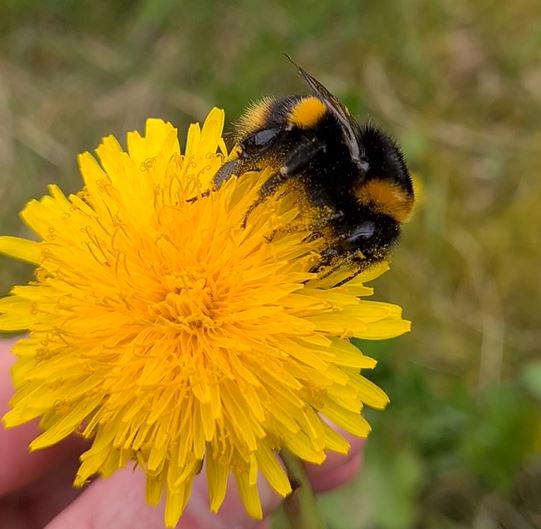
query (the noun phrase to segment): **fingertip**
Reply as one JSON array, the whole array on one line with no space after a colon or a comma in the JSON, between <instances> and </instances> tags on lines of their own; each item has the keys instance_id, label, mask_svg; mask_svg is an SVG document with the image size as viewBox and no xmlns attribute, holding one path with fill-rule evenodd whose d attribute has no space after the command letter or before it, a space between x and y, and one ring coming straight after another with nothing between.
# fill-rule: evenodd
<instances>
[{"instance_id":1,"label":"fingertip","mask_svg":"<svg viewBox=\"0 0 541 529\"><path fill-rule=\"evenodd\" d=\"M324 476L320 476L310 479L315 493L320 493L335 489L346 484L350 481L357 475L362 464L362 455L359 451L355 456L339 466L335 467Z\"/></svg>"},{"instance_id":2,"label":"fingertip","mask_svg":"<svg viewBox=\"0 0 541 529\"><path fill-rule=\"evenodd\" d=\"M70 505L51 522L45 529L86 529L97 528L132 529L137 526L147 529L163 529L163 502L157 507L148 506L145 501L145 475L140 471L125 467L106 479L99 479L94 482ZM234 484L234 480L230 480L224 502L218 514L211 513L209 509L207 484L203 473L195 477L190 498L177 528L188 529L266 529L264 522L251 519L246 514ZM281 500L261 479L258 486L265 516L278 506Z\"/></svg>"},{"instance_id":3,"label":"fingertip","mask_svg":"<svg viewBox=\"0 0 541 529\"><path fill-rule=\"evenodd\" d=\"M0 495L11 493L27 485L47 472L61 461L73 457L84 450L85 444L82 439L72 437L48 449L30 452L28 448L30 441L39 435L38 420L33 421L13 428L5 428L0 422L0 454L3 454L2 461L2 470L0 474ZM9 372L11 366L16 358L9 353L16 340L0 340L0 418L9 408L9 401L14 391Z\"/></svg>"},{"instance_id":4,"label":"fingertip","mask_svg":"<svg viewBox=\"0 0 541 529\"><path fill-rule=\"evenodd\" d=\"M358 473L363 461L363 456L365 439L357 438L345 433L341 432L350 444L350 449L347 454L329 453L326 459L321 465L309 464L305 464L306 471L315 492L324 492L338 487L346 483L350 480Z\"/></svg>"}]
</instances>

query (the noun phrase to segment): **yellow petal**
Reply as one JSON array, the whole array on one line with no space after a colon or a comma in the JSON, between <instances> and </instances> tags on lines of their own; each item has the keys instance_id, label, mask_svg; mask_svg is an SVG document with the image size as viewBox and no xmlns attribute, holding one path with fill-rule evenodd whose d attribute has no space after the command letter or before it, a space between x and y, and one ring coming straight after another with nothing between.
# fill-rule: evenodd
<instances>
[{"instance_id":1,"label":"yellow petal","mask_svg":"<svg viewBox=\"0 0 541 529\"><path fill-rule=\"evenodd\" d=\"M263 516L261 504L256 484L250 484L249 475L247 472L235 472L234 475L240 497L248 515L257 520L261 520Z\"/></svg>"},{"instance_id":2,"label":"yellow petal","mask_svg":"<svg viewBox=\"0 0 541 529\"><path fill-rule=\"evenodd\" d=\"M328 418L332 422L346 431L359 437L367 437L371 429L366 420L360 415L360 411L356 413L345 409L336 403L329 399L328 399L321 410L321 414Z\"/></svg>"},{"instance_id":3,"label":"yellow petal","mask_svg":"<svg viewBox=\"0 0 541 529\"><path fill-rule=\"evenodd\" d=\"M221 464L210 455L208 455L205 461L206 474L208 487L209 501L210 511L217 513L225 497L229 472L227 467Z\"/></svg>"},{"instance_id":4,"label":"yellow petal","mask_svg":"<svg viewBox=\"0 0 541 529\"><path fill-rule=\"evenodd\" d=\"M20 260L26 261L33 264L39 264L40 260L40 247L37 242L12 236L0 236L0 252Z\"/></svg>"},{"instance_id":5,"label":"yellow petal","mask_svg":"<svg viewBox=\"0 0 541 529\"><path fill-rule=\"evenodd\" d=\"M286 473L282 467L278 462L276 457L268 447L263 442L256 454L258 464L261 471L264 476L273 489L281 496L284 497L291 492L291 485Z\"/></svg>"}]
</instances>

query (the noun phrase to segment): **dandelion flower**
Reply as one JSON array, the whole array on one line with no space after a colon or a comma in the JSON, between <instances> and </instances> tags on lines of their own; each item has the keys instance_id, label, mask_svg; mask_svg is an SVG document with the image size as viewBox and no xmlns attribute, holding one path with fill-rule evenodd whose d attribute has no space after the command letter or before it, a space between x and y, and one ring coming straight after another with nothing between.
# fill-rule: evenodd
<instances>
[{"instance_id":1,"label":"dandelion flower","mask_svg":"<svg viewBox=\"0 0 541 529\"><path fill-rule=\"evenodd\" d=\"M364 284L381 274L388 266L382 263L353 277L346 264L332 273L313 272L325 243L306 232L310 228L287 229L301 214L299 203L287 193L264 200L254 209L260 187L269 175L262 171L232 177L217 190L211 189L212 178L227 156L222 136L223 112L213 108L203 125L191 125L183 154L180 150L175 127L158 119L147 120L145 136L129 133L126 153L111 135L96 150L99 162L86 152L78 160L84 184L82 191L66 197L56 185L49 186L49 196L29 202L20 215L39 240L0 236L0 252L36 264L35 279L0 300L0 331L29 331L13 348L17 359L12 372L16 392L2 421L8 428L40 417L41 434L29 445L32 450L48 447L75 432L93 441L82 457L74 485L81 486L94 475L107 476L134 459L146 475L147 503L156 504L165 496L165 526L175 527L189 498L193 477L203 469L208 481L210 510L219 511L230 475L234 479L248 514L258 519L262 514L255 480L260 473L282 497L291 492L290 484L276 454L284 448L303 460L321 464L328 450L346 454L349 444L327 424L332 423L357 436L366 437L370 427L359 412L365 404L380 409L388 402L384 392L360 374L376 364L350 343L352 337L374 340L397 336L410 329L398 306L361 299L373 292Z\"/></svg>"}]
</instances>

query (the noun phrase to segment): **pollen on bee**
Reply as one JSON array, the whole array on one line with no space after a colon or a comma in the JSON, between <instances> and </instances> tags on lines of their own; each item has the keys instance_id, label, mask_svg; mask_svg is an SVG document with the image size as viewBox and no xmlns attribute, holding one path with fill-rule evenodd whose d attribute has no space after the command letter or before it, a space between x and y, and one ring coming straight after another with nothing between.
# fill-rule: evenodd
<instances>
[{"instance_id":1,"label":"pollen on bee","mask_svg":"<svg viewBox=\"0 0 541 529\"><path fill-rule=\"evenodd\" d=\"M320 99L314 96L310 96L301 99L291 110L289 116L289 121L293 124L300 128L305 129L311 128L319 122L326 111L326 104Z\"/></svg>"}]
</instances>

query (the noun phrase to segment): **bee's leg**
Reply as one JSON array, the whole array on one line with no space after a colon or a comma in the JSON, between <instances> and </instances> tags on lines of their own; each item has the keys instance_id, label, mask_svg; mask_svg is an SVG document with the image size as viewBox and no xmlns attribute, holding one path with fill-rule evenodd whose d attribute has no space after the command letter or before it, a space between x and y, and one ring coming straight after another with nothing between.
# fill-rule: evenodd
<instances>
[{"instance_id":1,"label":"bee's leg","mask_svg":"<svg viewBox=\"0 0 541 529\"><path fill-rule=\"evenodd\" d=\"M219 188L222 184L222 183L235 174L239 174L243 171L241 170L243 163L242 159L237 158L223 164L220 168L215 174L213 179L214 187Z\"/></svg>"},{"instance_id":2,"label":"bee's leg","mask_svg":"<svg viewBox=\"0 0 541 529\"><path fill-rule=\"evenodd\" d=\"M275 191L277 187L288 178L280 172L273 174L261 187L259 192L260 194L260 198L264 198L269 195L274 191ZM260 203L261 199L256 202Z\"/></svg>"},{"instance_id":3,"label":"bee's leg","mask_svg":"<svg viewBox=\"0 0 541 529\"><path fill-rule=\"evenodd\" d=\"M311 271L315 271L321 267L330 266L333 260L334 260L343 254L337 246L331 246L326 248L321 253L321 258L319 262L313 267Z\"/></svg>"},{"instance_id":4,"label":"bee's leg","mask_svg":"<svg viewBox=\"0 0 541 529\"><path fill-rule=\"evenodd\" d=\"M322 258L309 272L320 272L319 278L325 278L333 274L341 264L348 262L357 266L344 278L332 286L334 287L338 287L348 282L369 266L373 262L344 251L335 245L326 249L322 254ZM321 268L327 268L322 273Z\"/></svg>"},{"instance_id":5,"label":"bee's leg","mask_svg":"<svg viewBox=\"0 0 541 529\"><path fill-rule=\"evenodd\" d=\"M253 209L257 206L282 183L288 179L297 176L318 153L324 151L325 146L314 142L307 138L299 144L296 149L285 158L283 164L280 168L277 173L273 174L263 185L260 190L260 197L252 205L247 213L244 223L246 225L246 219Z\"/></svg>"},{"instance_id":6,"label":"bee's leg","mask_svg":"<svg viewBox=\"0 0 541 529\"><path fill-rule=\"evenodd\" d=\"M207 197L210 195L210 191L205 191L194 197L190 198L185 201L188 203L193 203L200 199L201 198Z\"/></svg>"},{"instance_id":7,"label":"bee's leg","mask_svg":"<svg viewBox=\"0 0 541 529\"><path fill-rule=\"evenodd\" d=\"M247 211L243 221L242 227L245 228L247 220L252 211L264 201L286 178L279 173L275 173L263 184L259 191L259 195L257 199L251 204Z\"/></svg>"},{"instance_id":8,"label":"bee's leg","mask_svg":"<svg viewBox=\"0 0 541 529\"><path fill-rule=\"evenodd\" d=\"M315 139L306 138L301 142L298 145L284 160L284 162L279 172L284 178L293 177L303 171L307 166L320 152L324 152L326 148L324 144L320 143Z\"/></svg>"}]
</instances>

